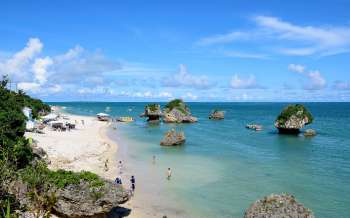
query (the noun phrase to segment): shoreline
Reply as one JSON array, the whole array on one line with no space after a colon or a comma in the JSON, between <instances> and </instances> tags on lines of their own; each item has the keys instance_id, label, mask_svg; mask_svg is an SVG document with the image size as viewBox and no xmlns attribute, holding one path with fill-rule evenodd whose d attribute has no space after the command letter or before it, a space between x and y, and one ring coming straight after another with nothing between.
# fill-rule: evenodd
<instances>
[{"instance_id":1,"label":"shoreline","mask_svg":"<svg viewBox=\"0 0 350 218\"><path fill-rule=\"evenodd\" d=\"M117 142L108 137L108 132L112 123L99 121L93 116L87 116L71 114L60 109L54 111L69 119L67 120L63 120L77 123L76 128L69 131L67 130L63 132L51 130L48 126L43 129L44 134L29 132L24 133L26 138L32 138L38 148L39 147L46 151L49 162L48 167L53 170L63 169L77 172L82 171L89 171L95 173L105 179L114 181L117 176L122 177L124 188L129 189L129 184L128 179L125 174L119 175L117 155L119 146ZM132 197L128 202L120 206L131 210L130 213L127 217L132 218L140 217L141 213L134 210ZM105 161L108 161L108 170L105 169ZM81 123L83 119L84 124Z\"/></svg>"}]
</instances>

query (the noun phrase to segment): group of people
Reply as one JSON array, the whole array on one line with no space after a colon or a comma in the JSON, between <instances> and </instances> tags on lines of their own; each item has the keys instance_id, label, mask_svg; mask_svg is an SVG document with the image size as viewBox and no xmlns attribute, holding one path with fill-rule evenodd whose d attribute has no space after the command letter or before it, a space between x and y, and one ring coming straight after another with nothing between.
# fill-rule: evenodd
<instances>
[{"instance_id":1,"label":"group of people","mask_svg":"<svg viewBox=\"0 0 350 218\"><path fill-rule=\"evenodd\" d=\"M131 189L131 195L134 195L135 190L136 186L135 185L136 181L134 175L132 175L130 179ZM123 171L123 162L121 161L118 162L119 175L122 175ZM172 173L171 168L168 168L167 171L167 177L165 177L169 180L171 179ZM122 185L122 179L119 177L118 176L115 180L115 184L118 185ZM156 161L156 157L154 154L153 156L152 162L154 165Z\"/></svg>"}]
</instances>

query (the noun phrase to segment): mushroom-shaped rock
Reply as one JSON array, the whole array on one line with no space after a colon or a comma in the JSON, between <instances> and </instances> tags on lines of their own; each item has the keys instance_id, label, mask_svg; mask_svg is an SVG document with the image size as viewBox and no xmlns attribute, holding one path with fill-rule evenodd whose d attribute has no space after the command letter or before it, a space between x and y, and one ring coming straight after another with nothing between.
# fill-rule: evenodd
<instances>
[{"instance_id":1,"label":"mushroom-shaped rock","mask_svg":"<svg viewBox=\"0 0 350 218\"><path fill-rule=\"evenodd\" d=\"M214 110L214 112L213 110L209 116L209 119L218 120L224 119L224 111Z\"/></svg>"},{"instance_id":2,"label":"mushroom-shaped rock","mask_svg":"<svg viewBox=\"0 0 350 218\"><path fill-rule=\"evenodd\" d=\"M257 201L250 206L245 212L244 218L280 218L284 217L293 218L315 218L311 210L305 207L301 204L295 200L294 196L286 194L276 195L277 194L272 194Z\"/></svg>"},{"instance_id":3,"label":"mushroom-shaped rock","mask_svg":"<svg viewBox=\"0 0 350 218\"><path fill-rule=\"evenodd\" d=\"M174 129L169 130L171 131L166 132L163 139L161 140L160 145L165 146L173 146L180 145L184 143L185 143L185 136L184 132L176 132L176 130Z\"/></svg>"},{"instance_id":4,"label":"mushroom-shaped rock","mask_svg":"<svg viewBox=\"0 0 350 218\"><path fill-rule=\"evenodd\" d=\"M294 104L296 105L290 105L283 109L281 113L277 118L275 122L275 126L279 131L281 133L299 133L299 130L305 126L313 122L313 118L311 114L303 105L299 104Z\"/></svg>"},{"instance_id":5,"label":"mushroom-shaped rock","mask_svg":"<svg viewBox=\"0 0 350 218\"><path fill-rule=\"evenodd\" d=\"M304 135L305 137L309 137L314 136L317 134L315 130L311 129L307 129L306 131L305 129Z\"/></svg>"},{"instance_id":6,"label":"mushroom-shaped rock","mask_svg":"<svg viewBox=\"0 0 350 218\"><path fill-rule=\"evenodd\" d=\"M160 118L162 115L161 109L159 104L149 104L145 106L145 110L141 117L145 117L149 118L147 120L148 122L157 123L159 122Z\"/></svg>"},{"instance_id":7,"label":"mushroom-shaped rock","mask_svg":"<svg viewBox=\"0 0 350 218\"><path fill-rule=\"evenodd\" d=\"M167 123L193 123L198 121L198 119L197 118L192 116L190 111L187 105L180 99L175 99L166 104L164 108L163 117L163 121Z\"/></svg>"}]
</instances>

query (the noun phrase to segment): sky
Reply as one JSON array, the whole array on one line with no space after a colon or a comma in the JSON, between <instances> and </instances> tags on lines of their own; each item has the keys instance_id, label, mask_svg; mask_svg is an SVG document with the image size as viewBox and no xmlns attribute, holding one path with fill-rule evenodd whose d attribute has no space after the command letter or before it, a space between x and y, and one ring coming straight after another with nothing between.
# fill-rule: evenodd
<instances>
[{"instance_id":1,"label":"sky","mask_svg":"<svg viewBox=\"0 0 350 218\"><path fill-rule=\"evenodd\" d=\"M326 101L350 101L350 0L315 0L303 1L299 0L287 1L268 0L204 1L191 0L183 1L117 1L91 0L87 1L69 0L34 1L0 0L0 74L9 76L11 82L30 95L49 101L167 101L174 98L181 98L187 101Z\"/></svg>"}]
</instances>

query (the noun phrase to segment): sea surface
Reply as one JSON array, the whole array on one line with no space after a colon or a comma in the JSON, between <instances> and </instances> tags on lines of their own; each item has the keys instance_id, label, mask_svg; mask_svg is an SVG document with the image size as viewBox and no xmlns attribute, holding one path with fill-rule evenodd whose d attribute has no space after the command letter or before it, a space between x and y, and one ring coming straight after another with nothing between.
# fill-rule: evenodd
<instances>
[{"instance_id":1,"label":"sea surface","mask_svg":"<svg viewBox=\"0 0 350 218\"><path fill-rule=\"evenodd\" d=\"M138 182L136 187L140 189L148 189L147 203L155 210L159 210L167 214L174 214L178 217L243 217L244 212L254 201L272 193L289 193L295 196L297 200L313 211L318 218L343 218L350 217L350 103L304 103L314 116L314 123L306 127L315 129L318 133L316 137L306 138L301 134L297 136L289 135L279 135L273 125L275 118L288 103L189 103L192 114L200 119L196 124L171 124L149 125L145 120L139 117L147 103L117 103L103 102L94 103L74 102L72 103L50 103L56 105L64 106L67 112L83 115L92 115L110 109L108 113L114 116L134 116L135 122L127 124L117 124L117 130L109 133L120 145L119 158L127 158L127 165L132 169ZM183 130L186 136L186 144L179 147L161 147L159 143L164 133L172 128ZM209 120L208 116L211 110L216 109L225 110L225 119L220 121ZM263 125L263 131L257 132L244 128L247 123L257 123ZM173 173L171 181L165 180L166 170L169 166ZM152 163L152 156L156 155L156 164Z\"/></svg>"}]
</instances>

